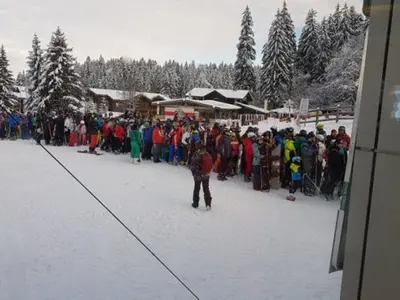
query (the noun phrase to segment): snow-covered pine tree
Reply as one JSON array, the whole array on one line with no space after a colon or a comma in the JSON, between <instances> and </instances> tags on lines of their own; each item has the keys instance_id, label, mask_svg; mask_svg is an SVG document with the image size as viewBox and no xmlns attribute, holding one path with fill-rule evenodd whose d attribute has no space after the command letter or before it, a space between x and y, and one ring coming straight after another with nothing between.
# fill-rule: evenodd
<instances>
[{"instance_id":1,"label":"snow-covered pine tree","mask_svg":"<svg viewBox=\"0 0 400 300\"><path fill-rule=\"evenodd\" d=\"M354 6L350 6L349 11L350 25L352 32L353 30L354 35L357 35L363 32L364 22L365 24L364 18L362 14L356 12L356 10Z\"/></svg>"},{"instance_id":2,"label":"snow-covered pine tree","mask_svg":"<svg viewBox=\"0 0 400 300\"><path fill-rule=\"evenodd\" d=\"M336 33L335 42L334 47L336 51L339 51L344 44L353 36L357 35L357 31L356 33L352 28L350 12L348 7L346 3L344 5L340 13L341 13L341 17Z\"/></svg>"},{"instance_id":3,"label":"snow-covered pine tree","mask_svg":"<svg viewBox=\"0 0 400 300\"><path fill-rule=\"evenodd\" d=\"M256 87L256 78L254 68L254 63L256 56L256 51L254 47L255 46L254 35L253 28L252 30L253 22L249 8L247 5L243 15L241 26L242 27L237 48L237 58L235 64L235 80L234 87L237 89L241 89L255 91Z\"/></svg>"},{"instance_id":4,"label":"snow-covered pine tree","mask_svg":"<svg viewBox=\"0 0 400 300\"><path fill-rule=\"evenodd\" d=\"M332 46L329 33L329 24L327 19L324 17L319 28L319 50L317 54L317 60L315 65L316 69L316 75L318 81L323 81L326 67L327 67L329 63L332 56Z\"/></svg>"},{"instance_id":5,"label":"snow-covered pine tree","mask_svg":"<svg viewBox=\"0 0 400 300\"><path fill-rule=\"evenodd\" d=\"M84 101L83 92L80 77L76 72L74 68L75 60L71 53L72 49L68 47L65 36L59 26L52 36L48 47L44 56L43 70L40 79L40 83L38 88L40 97L40 101L37 105L40 107L44 107L48 110L60 110L64 111L68 109L76 110L84 105Z\"/></svg>"},{"instance_id":6,"label":"snow-covered pine tree","mask_svg":"<svg viewBox=\"0 0 400 300\"><path fill-rule=\"evenodd\" d=\"M297 65L300 70L305 74L309 74L311 80L318 79L318 72L316 64L317 60L318 52L320 47L319 34L319 25L316 20L316 11L312 9L308 12L306 19L299 41L298 48Z\"/></svg>"},{"instance_id":7,"label":"snow-covered pine tree","mask_svg":"<svg viewBox=\"0 0 400 300\"><path fill-rule=\"evenodd\" d=\"M283 16L279 10L278 11L276 17L271 26L267 43L264 46L262 52L262 66L260 82L262 99L267 100L270 105L270 108L276 108L282 105L284 100L287 99L289 88L291 84L292 68L292 56L293 46L290 37L286 31L287 25Z\"/></svg>"},{"instance_id":8,"label":"snow-covered pine tree","mask_svg":"<svg viewBox=\"0 0 400 300\"><path fill-rule=\"evenodd\" d=\"M26 74L24 70L23 71L18 73L16 79L16 84L17 86L21 86L25 87L29 85L29 81Z\"/></svg>"},{"instance_id":9,"label":"snow-covered pine tree","mask_svg":"<svg viewBox=\"0 0 400 300\"><path fill-rule=\"evenodd\" d=\"M326 81L322 87L323 91L322 93L326 99L326 103L344 103L353 105L356 100L362 58L364 42L364 35L358 35L350 39L334 57L326 69Z\"/></svg>"},{"instance_id":10,"label":"snow-covered pine tree","mask_svg":"<svg viewBox=\"0 0 400 300\"><path fill-rule=\"evenodd\" d=\"M28 67L27 76L30 83L29 85L28 92L29 95L26 101L26 106L28 110L30 110L38 105L40 101L40 97L38 89L39 85L42 68L43 56L42 58L43 52L40 45L40 41L37 35L35 33L32 42L32 49L29 53L27 60Z\"/></svg>"},{"instance_id":11,"label":"snow-covered pine tree","mask_svg":"<svg viewBox=\"0 0 400 300\"><path fill-rule=\"evenodd\" d=\"M285 30L284 31L287 36L288 42L289 42L289 46L288 50L291 53L290 58L291 61L288 61L288 66L290 73L289 94L292 86L292 81L294 73L294 64L296 59L297 51L297 45L295 31L294 23L293 22L290 14L288 10L286 0L284 0L283 7L281 11L282 22L283 22Z\"/></svg>"},{"instance_id":12,"label":"snow-covered pine tree","mask_svg":"<svg viewBox=\"0 0 400 300\"><path fill-rule=\"evenodd\" d=\"M0 50L0 105L5 107L9 109L13 109L18 103L13 94L14 82L13 74L9 69L9 62L7 58L6 52L3 45L1 45Z\"/></svg>"},{"instance_id":13,"label":"snow-covered pine tree","mask_svg":"<svg viewBox=\"0 0 400 300\"><path fill-rule=\"evenodd\" d=\"M339 4L337 4L335 8L335 10L333 14L329 16L328 22L329 26L329 32L332 45L332 52L335 53L339 50L335 48L338 43L338 39L340 39L339 26L341 22L342 16L342 12L341 8Z\"/></svg>"},{"instance_id":14,"label":"snow-covered pine tree","mask_svg":"<svg viewBox=\"0 0 400 300\"><path fill-rule=\"evenodd\" d=\"M82 83L85 87L91 87L91 77L93 76L92 67L92 62L90 56L88 56L85 61L82 67L81 79Z\"/></svg>"}]
</instances>

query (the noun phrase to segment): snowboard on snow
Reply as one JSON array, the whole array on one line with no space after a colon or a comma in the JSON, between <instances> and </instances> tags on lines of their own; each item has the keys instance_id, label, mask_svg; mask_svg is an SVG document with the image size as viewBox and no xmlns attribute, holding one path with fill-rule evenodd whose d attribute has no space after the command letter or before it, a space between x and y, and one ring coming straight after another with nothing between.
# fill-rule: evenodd
<instances>
[{"instance_id":1,"label":"snowboard on snow","mask_svg":"<svg viewBox=\"0 0 400 300\"><path fill-rule=\"evenodd\" d=\"M100 153L96 151L92 152L90 152L87 150L79 150L76 152L81 153L83 153L95 155L99 156L104 154L102 153Z\"/></svg>"}]
</instances>

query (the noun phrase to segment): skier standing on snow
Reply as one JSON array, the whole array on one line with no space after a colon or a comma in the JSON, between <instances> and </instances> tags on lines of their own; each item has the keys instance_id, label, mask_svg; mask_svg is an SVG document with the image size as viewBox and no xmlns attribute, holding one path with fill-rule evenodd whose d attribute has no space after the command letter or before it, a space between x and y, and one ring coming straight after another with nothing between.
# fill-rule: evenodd
<instances>
[{"instance_id":1,"label":"skier standing on snow","mask_svg":"<svg viewBox=\"0 0 400 300\"><path fill-rule=\"evenodd\" d=\"M206 148L203 142L199 140L196 143L196 150L192 157L190 168L192 172L194 183L193 200L192 207L197 208L199 204L199 196L201 184L203 188L204 198L207 210L211 210L211 201L212 199L209 187L210 173L213 167L212 158L210 154L206 150Z\"/></svg>"},{"instance_id":2,"label":"skier standing on snow","mask_svg":"<svg viewBox=\"0 0 400 300\"><path fill-rule=\"evenodd\" d=\"M142 146L142 140L141 135L139 131L138 126L135 122L132 126L130 133L131 153L131 158L133 159L133 163L140 163L140 150Z\"/></svg>"}]
</instances>

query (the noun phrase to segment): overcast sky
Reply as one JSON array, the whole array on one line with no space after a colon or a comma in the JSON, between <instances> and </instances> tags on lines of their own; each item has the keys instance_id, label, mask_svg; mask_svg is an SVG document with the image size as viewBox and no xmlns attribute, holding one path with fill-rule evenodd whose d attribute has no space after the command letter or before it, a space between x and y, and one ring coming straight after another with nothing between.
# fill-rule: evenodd
<instances>
[{"instance_id":1,"label":"overcast sky","mask_svg":"<svg viewBox=\"0 0 400 300\"><path fill-rule=\"evenodd\" d=\"M42 42L43 47L47 46L52 32L59 26L65 33L78 61L84 61L87 56L97 58L101 53L105 58L125 56L138 59L142 57L154 59L161 63L171 58L178 61L215 62L234 62L236 53L235 47L239 35L242 13L246 5L250 6L254 22L255 37L257 45L257 61L259 61L262 47L268 36L268 31L277 9L282 6L283 0L106 0L0 0L0 44L4 44L11 64L12 69L15 73L26 68L25 59L31 46L32 34L37 33ZM287 0L289 10L295 23L296 31L300 33L307 11L311 8L316 9L320 17L332 12L337 2L344 4L344 0ZM356 6L357 11L361 12L362 0L348 0L347 4Z\"/></svg>"}]
</instances>

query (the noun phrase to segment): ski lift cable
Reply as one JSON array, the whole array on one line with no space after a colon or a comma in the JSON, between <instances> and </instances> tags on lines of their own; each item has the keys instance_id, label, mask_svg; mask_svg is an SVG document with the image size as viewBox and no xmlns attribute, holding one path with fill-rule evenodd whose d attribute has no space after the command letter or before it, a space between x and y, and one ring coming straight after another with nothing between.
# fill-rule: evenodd
<instances>
[{"instance_id":1,"label":"ski lift cable","mask_svg":"<svg viewBox=\"0 0 400 300\"><path fill-rule=\"evenodd\" d=\"M147 250L176 280L192 295L195 299L200 300L199 296L197 296L191 288L186 285L183 281L173 270L169 268L164 261L144 243L124 222L105 204L79 179L59 160L43 145L40 142L39 146L52 158L81 186L106 210L119 224ZM9 116L15 120L14 116L0 103L0 108L2 108Z\"/></svg>"}]
</instances>

